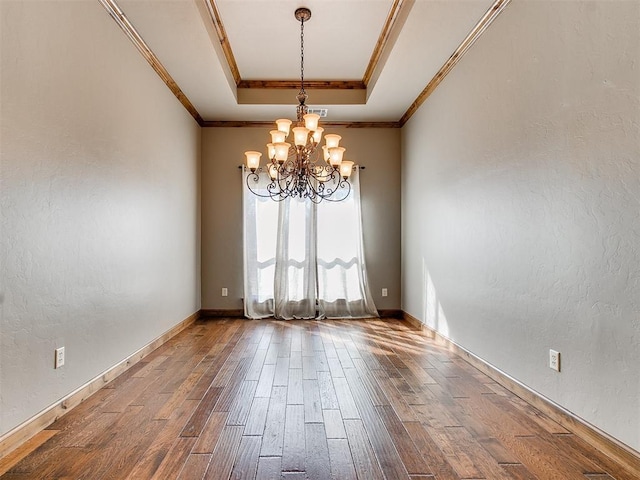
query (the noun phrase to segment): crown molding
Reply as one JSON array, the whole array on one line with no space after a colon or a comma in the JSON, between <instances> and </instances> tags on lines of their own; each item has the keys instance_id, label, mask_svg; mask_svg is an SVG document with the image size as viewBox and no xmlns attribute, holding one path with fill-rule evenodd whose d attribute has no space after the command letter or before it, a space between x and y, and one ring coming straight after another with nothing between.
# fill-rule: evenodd
<instances>
[{"instance_id":1,"label":"crown molding","mask_svg":"<svg viewBox=\"0 0 640 480\"><path fill-rule=\"evenodd\" d=\"M248 128L252 127L257 128L273 128L275 122L271 121L204 121L201 127L208 128ZM338 128L338 127L349 128L401 128L400 122L337 122L322 122L323 126Z\"/></svg>"},{"instance_id":2,"label":"crown molding","mask_svg":"<svg viewBox=\"0 0 640 480\"><path fill-rule=\"evenodd\" d=\"M366 89L366 85L363 81L355 80L305 80L304 85L307 90L319 89L317 90L326 89L332 90L339 89L355 90L362 89ZM300 80L242 80L237 85L238 88L251 89L292 89L298 90L300 87Z\"/></svg>"}]
</instances>

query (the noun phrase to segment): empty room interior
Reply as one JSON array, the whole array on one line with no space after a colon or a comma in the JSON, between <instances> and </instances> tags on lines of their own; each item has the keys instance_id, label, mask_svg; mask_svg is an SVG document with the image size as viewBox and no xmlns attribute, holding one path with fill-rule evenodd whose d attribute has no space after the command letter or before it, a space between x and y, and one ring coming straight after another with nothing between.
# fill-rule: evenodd
<instances>
[{"instance_id":1,"label":"empty room interior","mask_svg":"<svg viewBox=\"0 0 640 480\"><path fill-rule=\"evenodd\" d=\"M0 0L0 479L230 479L636 479L640 478L640 0Z\"/></svg>"}]
</instances>

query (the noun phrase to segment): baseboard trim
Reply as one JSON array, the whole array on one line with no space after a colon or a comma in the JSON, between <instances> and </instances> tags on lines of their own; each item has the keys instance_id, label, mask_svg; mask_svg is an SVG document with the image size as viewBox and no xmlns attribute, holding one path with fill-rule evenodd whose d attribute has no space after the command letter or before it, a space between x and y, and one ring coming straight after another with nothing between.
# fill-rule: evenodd
<instances>
[{"instance_id":1,"label":"baseboard trim","mask_svg":"<svg viewBox=\"0 0 640 480\"><path fill-rule=\"evenodd\" d=\"M244 309L200 309L200 318L244 318Z\"/></svg>"},{"instance_id":2,"label":"baseboard trim","mask_svg":"<svg viewBox=\"0 0 640 480\"><path fill-rule=\"evenodd\" d=\"M402 319L414 327L423 331L438 344L444 346L451 351L507 389L533 406L571 432L584 440L621 465L637 478L640 478L640 453L623 443L539 393L477 356L462 347L425 324L418 319L403 311Z\"/></svg>"},{"instance_id":3,"label":"baseboard trim","mask_svg":"<svg viewBox=\"0 0 640 480\"><path fill-rule=\"evenodd\" d=\"M199 312L195 312L164 333L118 363L97 376L56 402L0 437L0 459L19 447L90 396L163 344L192 324L199 318Z\"/></svg>"},{"instance_id":4,"label":"baseboard trim","mask_svg":"<svg viewBox=\"0 0 640 480\"><path fill-rule=\"evenodd\" d=\"M398 309L381 309L377 311L379 312L378 313L381 318L387 318L402 319L403 317L403 311Z\"/></svg>"}]
</instances>

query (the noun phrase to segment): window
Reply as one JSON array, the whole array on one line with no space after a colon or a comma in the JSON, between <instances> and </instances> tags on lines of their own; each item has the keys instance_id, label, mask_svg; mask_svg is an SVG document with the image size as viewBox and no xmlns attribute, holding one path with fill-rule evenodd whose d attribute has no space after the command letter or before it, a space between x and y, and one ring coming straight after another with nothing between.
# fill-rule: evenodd
<instances>
[{"instance_id":1,"label":"window","mask_svg":"<svg viewBox=\"0 0 640 480\"><path fill-rule=\"evenodd\" d=\"M290 199L280 202L256 196L244 186L244 264L245 314L250 318L262 318L272 316L283 319L302 318L361 318L378 316L368 287L364 258L360 207L358 170L351 177L352 188L348 198L340 202L323 202L317 205L305 200ZM258 189L266 193L268 177L261 176Z\"/></svg>"}]
</instances>

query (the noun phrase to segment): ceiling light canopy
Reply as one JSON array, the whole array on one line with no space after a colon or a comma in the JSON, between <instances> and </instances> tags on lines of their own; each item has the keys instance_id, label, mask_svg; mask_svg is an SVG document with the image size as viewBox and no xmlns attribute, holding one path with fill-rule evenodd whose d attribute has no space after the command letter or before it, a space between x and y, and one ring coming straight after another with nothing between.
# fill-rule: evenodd
<instances>
[{"instance_id":1,"label":"ceiling light canopy","mask_svg":"<svg viewBox=\"0 0 640 480\"><path fill-rule=\"evenodd\" d=\"M297 120L294 127L292 121L287 119L276 119L276 129L271 131L271 142L267 144L267 160L266 171L270 180L265 190L257 188L259 175L263 171L260 162L261 153L256 151L245 151L246 166L251 172L246 174L246 186L256 195L279 201L292 197L297 197L318 203L323 200L334 201L344 200L352 189L348 179L353 169L353 162L343 160L345 149L339 145L341 137L335 134L324 135L325 145L319 148L324 130L319 124L320 115L308 112L306 101L308 97L304 88L304 25L311 17L311 11L306 8L298 8L295 12L295 17L300 23L300 73L301 83L298 95ZM291 133L293 138L286 142Z\"/></svg>"}]
</instances>

